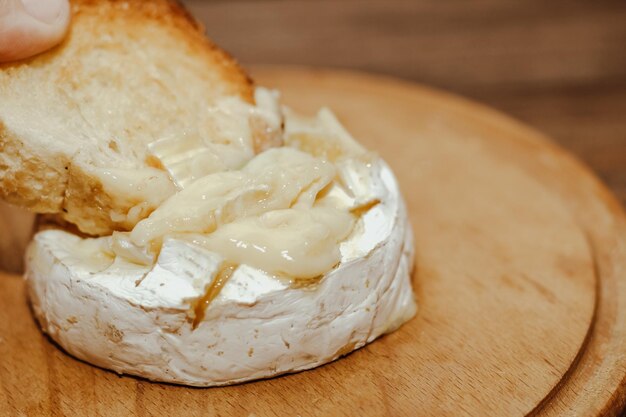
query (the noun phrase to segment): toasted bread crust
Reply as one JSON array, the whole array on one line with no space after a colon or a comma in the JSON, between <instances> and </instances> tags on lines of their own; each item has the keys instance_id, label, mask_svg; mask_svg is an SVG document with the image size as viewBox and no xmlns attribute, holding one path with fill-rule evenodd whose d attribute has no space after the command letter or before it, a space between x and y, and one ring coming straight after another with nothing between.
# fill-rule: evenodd
<instances>
[{"instance_id":1,"label":"toasted bread crust","mask_svg":"<svg viewBox=\"0 0 626 417\"><path fill-rule=\"evenodd\" d=\"M44 54L19 62L0 65L0 96L7 91L14 95L16 90L4 90L4 85L16 77L40 77L27 71L38 68L46 79L39 84L66 86L62 93L73 99L86 101L97 100L97 96L81 96L85 80L89 78L91 67L76 58L100 48L104 37L115 37L127 60L133 56L134 49L124 48L124 37L142 42L162 42L164 36L170 38L159 54L166 55L169 48L180 48L177 53L193 61L194 71L201 75L194 81L209 90L215 86L216 96L235 95L248 102L253 103L253 83L236 61L204 36L204 30L177 1L166 0L72 0L72 25L63 43ZM104 235L116 230L128 230L134 225L133 221L121 218L134 208L134 217L138 216L138 201L117 195L102 185L100 179L73 162L75 155L63 152L53 146L42 150L41 144L24 137L7 127L9 123L3 123L3 118L12 116L0 112L0 198L38 213L58 213L61 218L77 225L82 232L94 235ZM140 216L147 215L157 207L158 201L141 204ZM125 75L111 71L111 83ZM94 64L97 70L105 72L108 68L100 62ZM23 91L37 101L39 91ZM18 110L23 114L28 114L28 102ZM142 127L137 124L127 127L131 133ZM201 68L207 68L208 75L203 78ZM170 114L163 114L163 119L172 118ZM146 65L144 59L136 65ZM40 94L60 94L56 91ZM177 61L170 63L175 68Z\"/></svg>"},{"instance_id":2,"label":"toasted bread crust","mask_svg":"<svg viewBox=\"0 0 626 417\"><path fill-rule=\"evenodd\" d=\"M248 102L253 102L253 81L232 56L220 48L205 35L205 29L187 10L179 1L171 0L72 0L72 11L73 19L83 19L85 15L98 18L101 22L105 19L120 19L141 21L147 19L176 30L180 36L194 52L208 60L208 64L215 68L220 69L222 79L228 86L231 94L240 96Z\"/></svg>"},{"instance_id":3,"label":"toasted bread crust","mask_svg":"<svg viewBox=\"0 0 626 417\"><path fill-rule=\"evenodd\" d=\"M41 158L31 151L30 147L25 145L20 139L15 137L8 132L0 120L0 197L9 203L20 206L39 213L55 213L62 207L67 178L67 174L64 169L58 166L64 164L60 157L54 161L55 165L49 164L49 160Z\"/></svg>"}]
</instances>

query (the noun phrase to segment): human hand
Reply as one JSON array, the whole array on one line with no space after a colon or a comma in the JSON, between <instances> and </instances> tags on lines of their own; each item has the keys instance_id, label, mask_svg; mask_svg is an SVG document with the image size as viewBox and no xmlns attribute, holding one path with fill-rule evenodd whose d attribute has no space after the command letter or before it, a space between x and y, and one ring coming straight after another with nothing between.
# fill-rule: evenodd
<instances>
[{"instance_id":1,"label":"human hand","mask_svg":"<svg viewBox=\"0 0 626 417\"><path fill-rule=\"evenodd\" d=\"M0 0L0 62L7 62L26 58L35 55L52 47L61 41L67 29L70 18L70 9L68 0Z\"/></svg>"}]
</instances>

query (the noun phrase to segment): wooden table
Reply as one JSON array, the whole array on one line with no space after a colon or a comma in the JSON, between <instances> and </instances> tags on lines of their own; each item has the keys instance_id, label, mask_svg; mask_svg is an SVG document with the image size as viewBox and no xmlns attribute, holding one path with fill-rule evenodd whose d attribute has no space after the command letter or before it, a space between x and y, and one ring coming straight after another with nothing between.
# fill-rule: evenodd
<instances>
[{"instance_id":1,"label":"wooden table","mask_svg":"<svg viewBox=\"0 0 626 417\"><path fill-rule=\"evenodd\" d=\"M597 172L622 201L626 203L626 4L623 0L580 1L447 0L342 0L230 1L186 0L187 5L206 27L209 36L246 64L291 64L347 68L396 76L455 92L495 107L541 130L581 158Z\"/></svg>"}]
</instances>

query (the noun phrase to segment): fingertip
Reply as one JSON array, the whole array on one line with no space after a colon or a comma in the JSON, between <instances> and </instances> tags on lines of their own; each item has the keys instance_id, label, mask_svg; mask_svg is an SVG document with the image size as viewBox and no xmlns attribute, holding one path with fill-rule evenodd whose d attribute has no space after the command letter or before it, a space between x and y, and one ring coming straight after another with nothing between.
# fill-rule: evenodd
<instances>
[{"instance_id":1,"label":"fingertip","mask_svg":"<svg viewBox=\"0 0 626 417\"><path fill-rule=\"evenodd\" d=\"M31 16L43 23L53 25L58 24L64 20L68 14L69 10L69 4L68 0L21 0L24 11Z\"/></svg>"},{"instance_id":2,"label":"fingertip","mask_svg":"<svg viewBox=\"0 0 626 417\"><path fill-rule=\"evenodd\" d=\"M0 2L0 8L8 4L7 10L0 14L0 62L4 62L23 59L33 56L53 47L62 40L67 30L70 19L70 6L68 0L45 0L41 1L29 0L14 0L4 3ZM47 5L43 7L35 7L43 4Z\"/></svg>"}]
</instances>

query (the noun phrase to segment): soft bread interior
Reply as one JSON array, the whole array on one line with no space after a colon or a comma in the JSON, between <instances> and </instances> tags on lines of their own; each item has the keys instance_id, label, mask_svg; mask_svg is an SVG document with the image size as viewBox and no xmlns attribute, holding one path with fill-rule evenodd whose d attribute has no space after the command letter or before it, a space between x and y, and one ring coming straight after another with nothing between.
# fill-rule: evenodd
<instances>
[{"instance_id":1,"label":"soft bread interior","mask_svg":"<svg viewBox=\"0 0 626 417\"><path fill-rule=\"evenodd\" d=\"M114 230L128 230L139 220L147 215L174 190L166 172L151 162L147 154L147 144L162 138L185 134L210 136L211 122L209 107L221 97L236 96L249 103L253 100L251 82L235 61L205 38L201 29L177 3L165 0L144 1L138 0L73 0L73 21L65 42L53 50L29 60L0 66L0 198L40 213L58 213L66 220L76 224L81 231L96 235L107 234Z\"/></svg>"}]
</instances>

